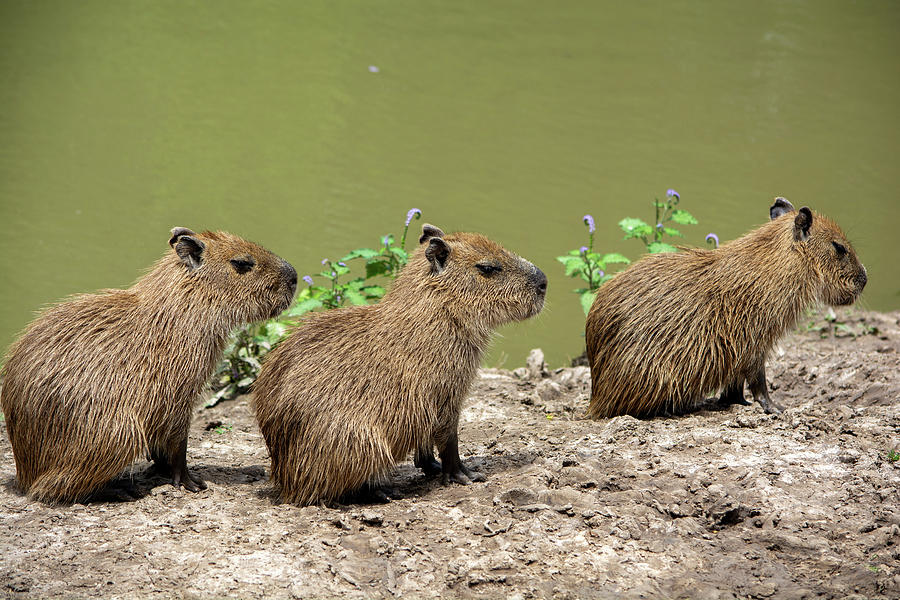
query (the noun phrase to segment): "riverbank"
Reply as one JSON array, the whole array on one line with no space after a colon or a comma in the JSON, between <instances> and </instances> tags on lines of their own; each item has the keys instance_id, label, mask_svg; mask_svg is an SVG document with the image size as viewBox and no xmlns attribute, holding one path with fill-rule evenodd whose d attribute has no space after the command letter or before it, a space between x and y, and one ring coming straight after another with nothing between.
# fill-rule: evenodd
<instances>
[{"instance_id":1,"label":"riverbank","mask_svg":"<svg viewBox=\"0 0 900 600\"><path fill-rule=\"evenodd\" d=\"M388 504L300 508L273 503L266 475L268 457L246 396L197 413L192 429L187 459L210 488L196 495L177 490L151 474L146 463L136 465L130 477L139 499L109 498L86 505L51 507L27 500L13 487L14 463L5 431L0 442L0 584L4 597L182 597L187 598L428 597L891 598L900 593L900 463L890 451L900 451L900 313L844 312L831 321L815 316L782 343L768 367L772 398L786 409L782 416L765 415L757 405L704 411L680 418L641 420L625 417L590 422L583 417L591 384L586 366L546 371L537 361L522 370L482 370L463 414L460 434L462 458L488 477L484 484L444 487L403 462L394 478L403 497Z\"/></svg>"}]
</instances>

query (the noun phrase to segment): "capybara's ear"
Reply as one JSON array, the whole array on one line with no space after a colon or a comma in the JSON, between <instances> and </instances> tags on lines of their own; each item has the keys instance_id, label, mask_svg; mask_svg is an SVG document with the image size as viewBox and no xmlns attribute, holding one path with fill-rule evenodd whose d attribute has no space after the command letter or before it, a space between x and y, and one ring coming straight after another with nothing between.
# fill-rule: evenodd
<instances>
[{"instance_id":1,"label":"capybara's ear","mask_svg":"<svg viewBox=\"0 0 900 600\"><path fill-rule=\"evenodd\" d=\"M432 238L443 238L445 234L443 231L435 226L425 223L422 227L422 233L419 239L419 243L421 244Z\"/></svg>"},{"instance_id":2,"label":"capybara's ear","mask_svg":"<svg viewBox=\"0 0 900 600\"><path fill-rule=\"evenodd\" d=\"M168 243L174 248L180 236L185 235L197 235L194 231L184 227L176 227L170 230L171 236Z\"/></svg>"},{"instance_id":3,"label":"capybara's ear","mask_svg":"<svg viewBox=\"0 0 900 600\"><path fill-rule=\"evenodd\" d=\"M785 198L781 197L776 197L773 204L770 208L770 219L773 220L784 214L795 210L794 206Z\"/></svg>"},{"instance_id":4,"label":"capybara's ear","mask_svg":"<svg viewBox=\"0 0 900 600\"><path fill-rule=\"evenodd\" d=\"M432 269L432 273L440 273L444 268L450 253L450 249L447 243L440 237L432 237L425 251L425 255L431 264Z\"/></svg>"},{"instance_id":5,"label":"capybara's ear","mask_svg":"<svg viewBox=\"0 0 900 600\"><path fill-rule=\"evenodd\" d=\"M813 220L812 213L808 207L802 207L795 218L794 223L794 234L795 240L804 241L809 238L809 233Z\"/></svg>"},{"instance_id":6,"label":"capybara's ear","mask_svg":"<svg viewBox=\"0 0 900 600\"><path fill-rule=\"evenodd\" d=\"M189 235L180 235L174 246L176 252L184 264L192 271L197 269L203 264L203 252L206 244L198 239Z\"/></svg>"}]
</instances>

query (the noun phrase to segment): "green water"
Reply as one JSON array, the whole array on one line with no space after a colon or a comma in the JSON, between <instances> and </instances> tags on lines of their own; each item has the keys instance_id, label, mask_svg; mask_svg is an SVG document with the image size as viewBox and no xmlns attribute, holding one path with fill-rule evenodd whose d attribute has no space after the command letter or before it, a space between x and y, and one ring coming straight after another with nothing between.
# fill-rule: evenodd
<instances>
[{"instance_id":1,"label":"green water","mask_svg":"<svg viewBox=\"0 0 900 600\"><path fill-rule=\"evenodd\" d=\"M446 230L479 230L539 265L551 278L546 310L537 320L504 328L487 361L517 367L532 347L542 346L554 366L582 351L583 314L555 256L587 242L581 216L590 212L597 220L597 247L637 256L640 244L624 240L615 223L626 215L652 219L650 201L674 187L701 225L683 227L688 244L701 244L708 231L730 240L766 219L772 196L781 195L830 215L843 226L870 272L862 307L881 310L900 309L897 242L900 180L900 4L893 2L502 2L5 2L0 8L0 346L6 347L39 307L72 293L127 285L164 251L171 226L228 230L263 244L293 263L300 275L316 272L323 257L334 258L400 227L409 207L422 208L424 219Z\"/></svg>"}]
</instances>

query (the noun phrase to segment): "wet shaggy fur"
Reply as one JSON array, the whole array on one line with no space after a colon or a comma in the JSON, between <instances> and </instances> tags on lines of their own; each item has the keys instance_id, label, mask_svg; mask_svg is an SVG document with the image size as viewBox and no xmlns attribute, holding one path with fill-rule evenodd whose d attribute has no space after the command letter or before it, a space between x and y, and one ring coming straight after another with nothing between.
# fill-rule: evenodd
<instances>
[{"instance_id":1,"label":"wet shaggy fur","mask_svg":"<svg viewBox=\"0 0 900 600\"><path fill-rule=\"evenodd\" d=\"M70 299L43 312L10 348L4 365L5 377L0 399L15 459L18 484L32 497L53 503L83 500L140 457L151 456L161 468L171 471L173 482L194 490L205 485L186 471L185 452L193 405L220 357L230 331L238 325L275 316L288 306L296 288L296 273L288 263L259 246L223 232L197 234L185 228L172 229L171 250L128 290L107 290Z\"/></svg>"},{"instance_id":2,"label":"wet shaggy fur","mask_svg":"<svg viewBox=\"0 0 900 600\"><path fill-rule=\"evenodd\" d=\"M797 211L781 197L770 210L771 222L715 250L691 249L678 253L648 255L600 287L586 321L587 352L592 376L592 395L588 413L594 418L622 415L645 416L686 411L718 390L723 390L722 401L742 404L745 379L755 399L770 413L781 409L769 403L764 368L766 358L776 342L811 304L821 302L832 305L852 304L866 283L866 272L840 228L832 221L804 207Z\"/></svg>"},{"instance_id":3,"label":"wet shaggy fur","mask_svg":"<svg viewBox=\"0 0 900 600\"><path fill-rule=\"evenodd\" d=\"M426 224L419 246L380 303L313 314L286 340L268 355L254 387L257 418L272 460L271 475L284 501L302 504L333 500L384 476L414 449L419 449L416 463L428 472L443 469L444 480L466 483L481 476L461 464L458 453L457 430L461 406L496 326L532 317L542 309L547 279L539 269L481 235L466 233L444 234L438 229ZM442 466L433 459L433 445L439 448Z\"/></svg>"}]
</instances>

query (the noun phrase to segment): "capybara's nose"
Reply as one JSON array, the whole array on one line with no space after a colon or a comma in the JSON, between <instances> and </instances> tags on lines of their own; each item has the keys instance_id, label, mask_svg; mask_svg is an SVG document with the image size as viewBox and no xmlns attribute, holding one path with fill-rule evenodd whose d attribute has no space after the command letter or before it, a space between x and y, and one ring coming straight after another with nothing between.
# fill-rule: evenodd
<instances>
[{"instance_id":1,"label":"capybara's nose","mask_svg":"<svg viewBox=\"0 0 900 600\"><path fill-rule=\"evenodd\" d=\"M532 274L531 279L535 286L537 287L540 294L545 294L546 292L548 280L544 272L539 269L540 268L535 267L535 272Z\"/></svg>"},{"instance_id":2,"label":"capybara's nose","mask_svg":"<svg viewBox=\"0 0 900 600\"><path fill-rule=\"evenodd\" d=\"M281 268L281 272L291 287L293 293L296 289L298 281L297 275L296 271L290 263L283 261Z\"/></svg>"},{"instance_id":3,"label":"capybara's nose","mask_svg":"<svg viewBox=\"0 0 900 600\"><path fill-rule=\"evenodd\" d=\"M858 286L861 292L865 286L867 282L867 274L866 270L863 266L860 272L856 279L856 282Z\"/></svg>"}]
</instances>

